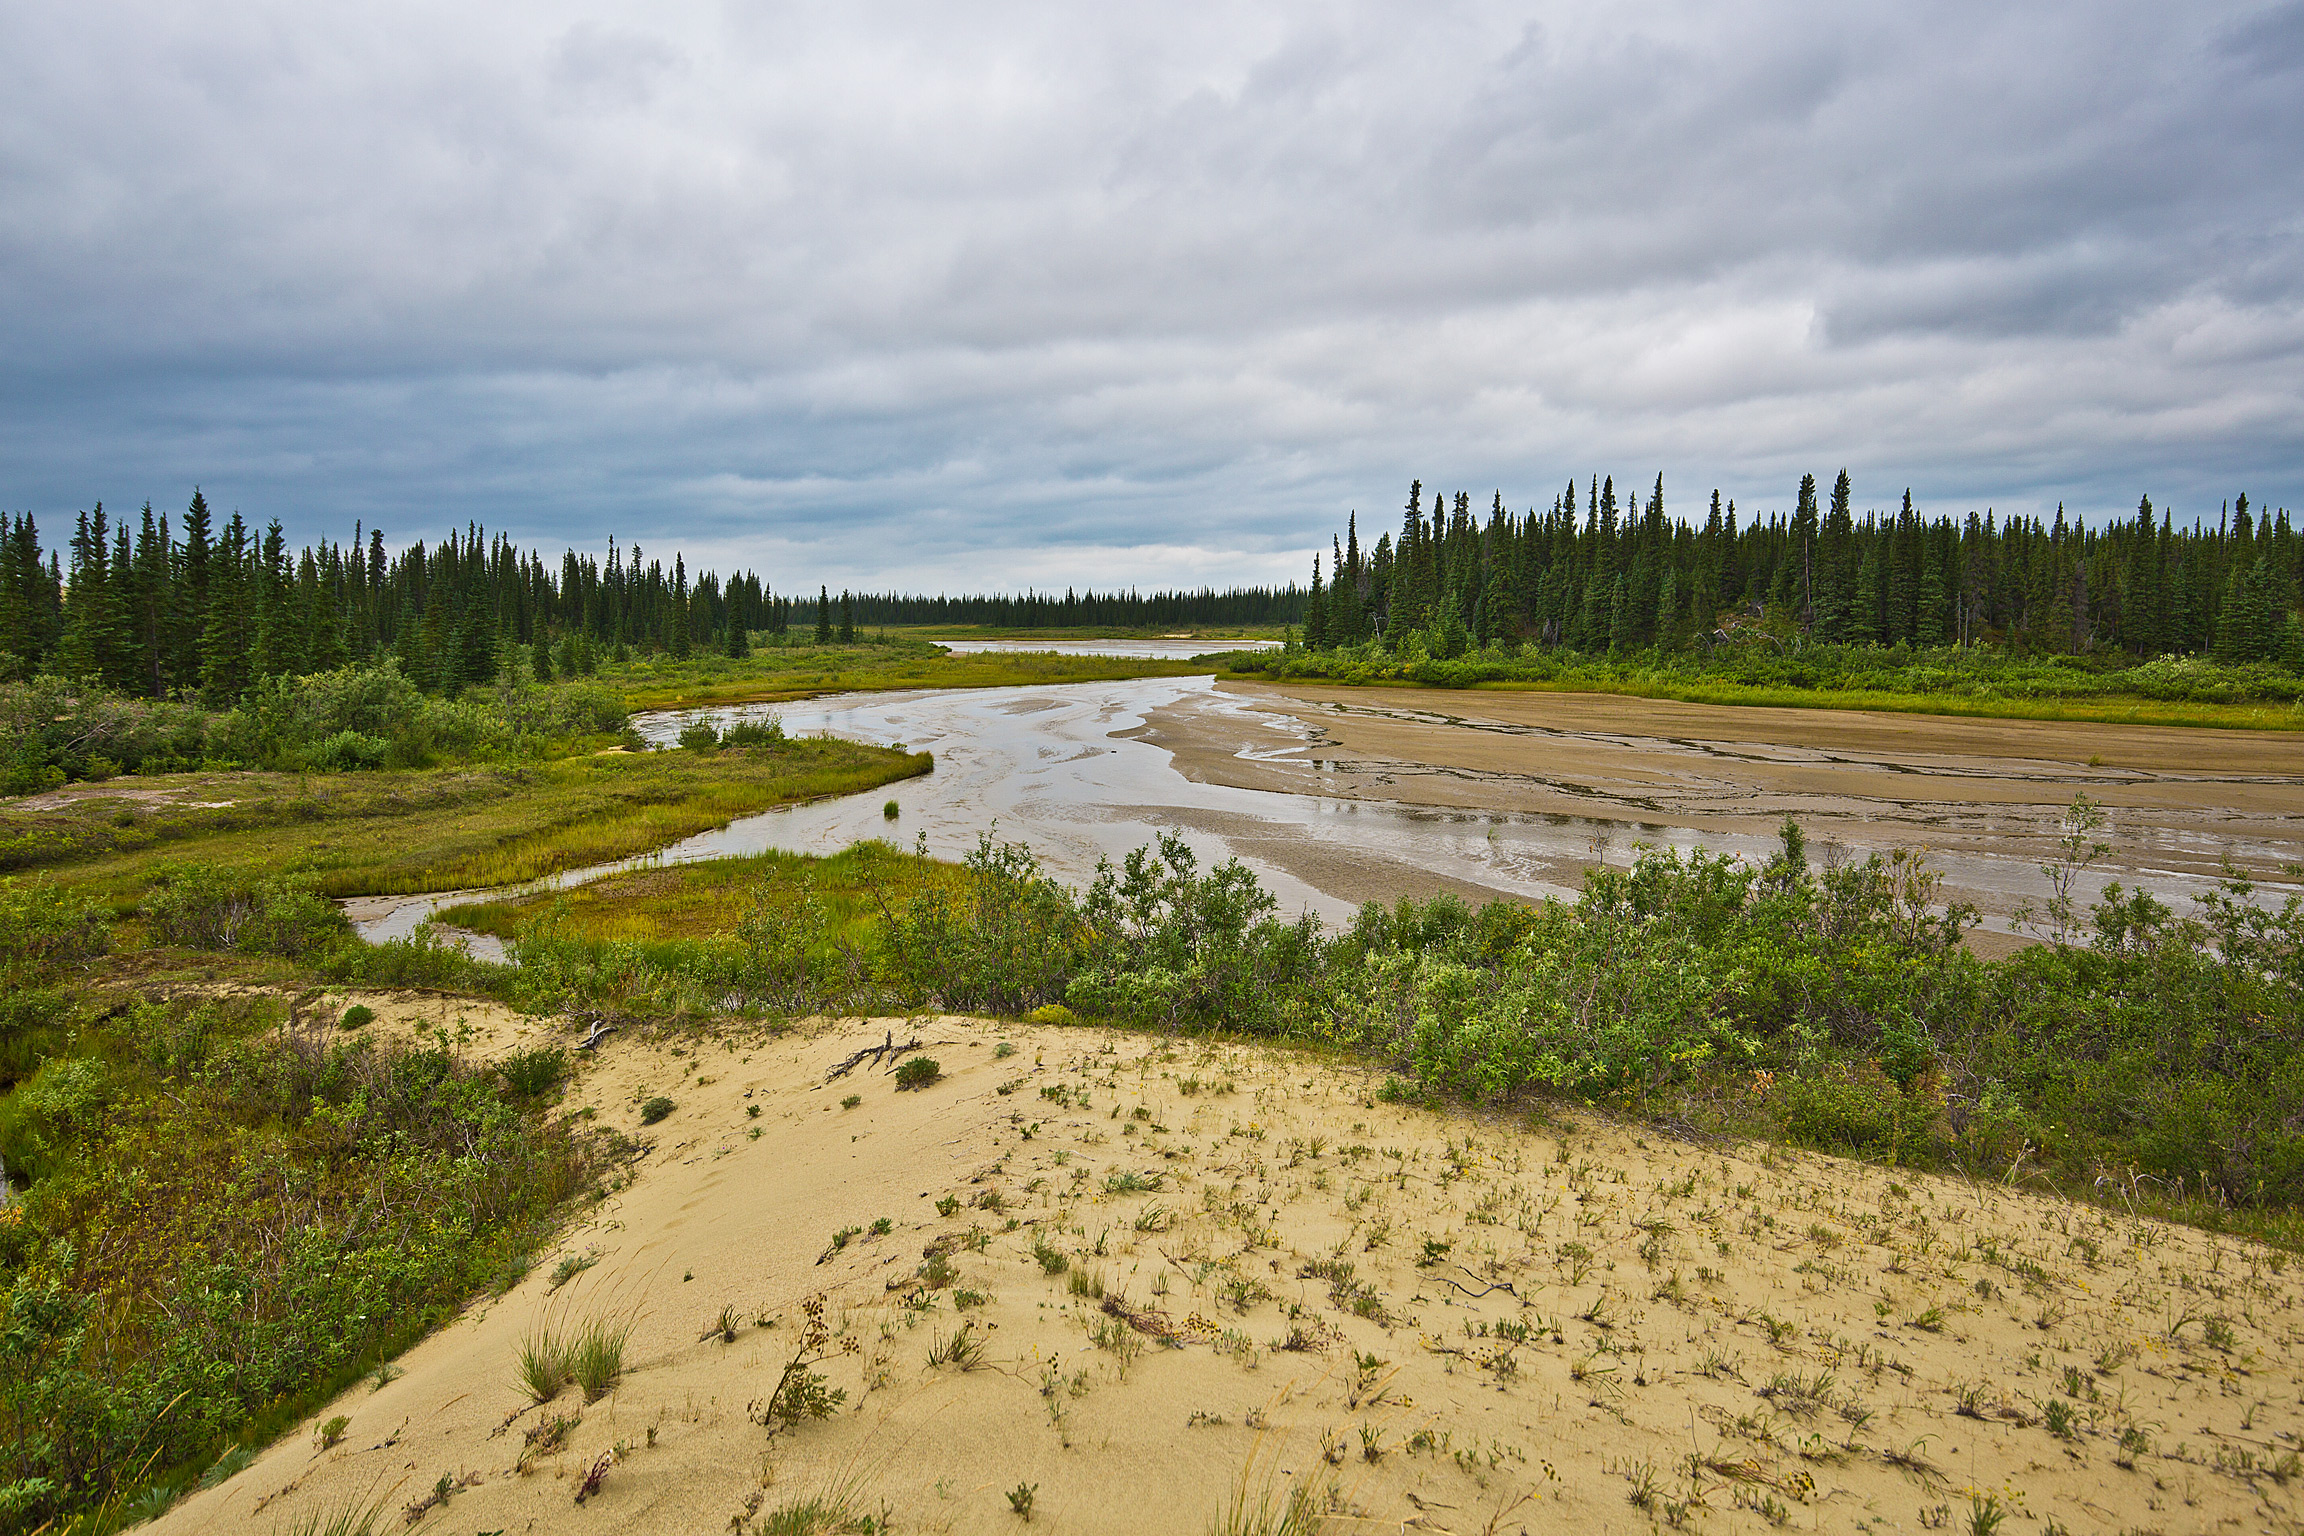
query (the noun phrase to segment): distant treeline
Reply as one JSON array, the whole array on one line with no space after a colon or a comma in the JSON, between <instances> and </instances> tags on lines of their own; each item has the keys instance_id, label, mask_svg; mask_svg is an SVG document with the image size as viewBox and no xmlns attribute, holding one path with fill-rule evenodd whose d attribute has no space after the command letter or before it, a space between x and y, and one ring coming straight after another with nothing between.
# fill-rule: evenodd
<instances>
[{"instance_id":1,"label":"distant treeline","mask_svg":"<svg viewBox=\"0 0 2304 1536\"><path fill-rule=\"evenodd\" d=\"M972 596L859 594L854 598L858 622L877 625L976 626L1003 628L1278 626L1301 624L1305 621L1309 592L1292 584L1284 588L1254 587L1189 591L1079 593Z\"/></svg>"},{"instance_id":2,"label":"distant treeline","mask_svg":"<svg viewBox=\"0 0 2304 1536\"><path fill-rule=\"evenodd\" d=\"M146 504L136 522L111 520L101 506L79 515L66 551L44 551L31 515L0 519L0 668L96 681L127 695L197 695L219 705L238 699L264 677L304 675L394 655L411 681L440 694L495 677L504 644L563 641L563 652L620 646L685 655L701 645L743 651L751 634L788 628L792 605L753 573L691 575L677 554L669 569L634 545L620 552L612 538L605 560L567 551L556 566L478 528L389 554L379 530L291 552L277 519L258 537L236 512L218 529L204 497L196 491L179 527Z\"/></svg>"},{"instance_id":3,"label":"distant treeline","mask_svg":"<svg viewBox=\"0 0 2304 1536\"><path fill-rule=\"evenodd\" d=\"M1747 629L1826 644L2007 645L2024 651L2078 653L2114 647L2142 656L2206 651L2229 663L2304 658L2304 632L2296 613L2304 548L2285 511L2253 518L2244 494L2208 523L2178 527L2143 498L2134 516L2094 530L2067 518L1923 517L1906 491L1898 511L1856 513L1846 471L1822 508L1813 475L1802 478L1794 512L1744 520L1715 492L1700 524L1667 515L1660 475L1643 506L1636 495L1620 505L1613 478L1569 483L1547 510L1512 514L1498 493L1483 523L1466 493L1425 506L1421 481L1412 484L1401 531L1363 549L1354 519L1315 569L1305 620L1306 642L1315 651L1378 641L1395 651L1417 636L1431 654L1451 657L1501 639L1594 654L1684 647Z\"/></svg>"},{"instance_id":4,"label":"distant treeline","mask_svg":"<svg viewBox=\"0 0 2304 1536\"><path fill-rule=\"evenodd\" d=\"M138 517L113 520L101 505L79 515L65 549L45 549L32 515L0 516L0 679L49 673L144 697L197 696L217 706L231 703L267 677L305 675L394 656L405 675L429 692L452 695L468 684L494 680L507 646L546 644L564 669L588 670L594 648L685 656L701 649L744 655L755 636L784 636L797 621L821 640L853 640L857 624L963 624L1005 627L1300 623L1308 596L1302 588L961 598L827 594L797 603L754 573L690 572L678 553L669 564L611 540L605 558L568 551L554 564L478 527L388 553L381 530L355 530L352 540L290 550L277 519L258 535L236 512L220 523L198 491L179 520L144 505Z\"/></svg>"}]
</instances>

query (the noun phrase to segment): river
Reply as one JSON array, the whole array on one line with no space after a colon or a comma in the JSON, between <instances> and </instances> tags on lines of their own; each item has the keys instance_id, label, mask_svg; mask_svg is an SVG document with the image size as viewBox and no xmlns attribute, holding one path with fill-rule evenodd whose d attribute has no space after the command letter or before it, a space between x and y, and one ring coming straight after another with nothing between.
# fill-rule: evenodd
<instances>
[{"instance_id":1,"label":"river","mask_svg":"<svg viewBox=\"0 0 2304 1536\"><path fill-rule=\"evenodd\" d=\"M690 721L782 718L785 729L933 751L934 773L874 792L764 812L641 858L568 873L517 891L575 884L623 869L777 849L822 855L879 836L956 860L986 835L1027 843L1050 873L1073 884L1164 832L1180 835L1205 862L1240 857L1291 914L1306 909L1342 922L1364 901L1451 890L1468 898L1570 896L1593 860L1627 864L1640 843L1765 857L1781 814L1801 816L1820 860L1925 840L1950 889L1984 909L1986 930L2008 934L2014 909L2049 894L2037 864L2051 851L2055 812L2076 786L2137 803L2117 808L2113 850L2079 884L2085 902L2110 878L2148 885L2169 900L2209 888L2218 859L2231 854L2277 884L2281 866L2304 858L2304 779L2288 774L2063 765L2009 757L2008 741L2085 742L2085 728L1992 722L1989 752L1934 738L1930 754L1886 762L1882 753L1815 744L1867 717L1810 711L1780 723L1787 742L1691 740L1685 723L1643 725L1688 707L1601 700L1605 728L1511 724L1477 714L1531 706L1497 695L1455 695L1444 718L1377 691L1318 705L1193 677L1024 687L847 694L798 703L645 713L633 725L653 745L670 745ZM359 931L374 940L405 935L434 911L475 892L348 902ZM1409 732L1408 745L1344 748L1356 730ZM1779 723L1745 710L1705 729L1752 731ZM1452 733L1490 755L1479 764L1445 762ZM2190 805L2251 796L2204 820ZM1900 741L1927 718L1887 722L1888 739ZM1557 695L1537 706L1558 717L1578 706ZM2239 745L2282 754L2294 738ZM2174 752L2214 738L2175 738ZM1635 775L1639 793L1613 787Z\"/></svg>"}]
</instances>

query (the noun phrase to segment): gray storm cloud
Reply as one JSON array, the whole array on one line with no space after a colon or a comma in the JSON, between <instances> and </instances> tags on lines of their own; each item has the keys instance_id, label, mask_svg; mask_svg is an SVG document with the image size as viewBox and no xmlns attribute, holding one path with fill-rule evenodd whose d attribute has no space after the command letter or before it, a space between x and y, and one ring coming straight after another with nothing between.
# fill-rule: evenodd
<instances>
[{"instance_id":1,"label":"gray storm cloud","mask_svg":"<svg viewBox=\"0 0 2304 1536\"><path fill-rule=\"evenodd\" d=\"M1716 484L1751 508L1782 505L1801 472L1853 468L1861 499L1891 503L1908 484L1930 510L2130 507L2145 490L2184 516L2244 488L2266 505L2298 503L2304 429L2304 6L1758 7L982 6L20 6L0 15L13 89L0 105L1 504L51 516L94 501L180 503L191 488L314 537L363 518L405 538L476 520L550 546L633 537L795 580L955 588L1287 579L1348 507L1387 525L1409 477L1540 504L1571 474L1663 475L1685 508Z\"/></svg>"}]
</instances>

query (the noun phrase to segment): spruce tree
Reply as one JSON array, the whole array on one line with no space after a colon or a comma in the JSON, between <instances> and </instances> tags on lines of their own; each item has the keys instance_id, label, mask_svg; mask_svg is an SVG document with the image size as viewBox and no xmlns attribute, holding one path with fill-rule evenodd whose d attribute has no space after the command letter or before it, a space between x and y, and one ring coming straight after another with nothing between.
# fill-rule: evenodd
<instances>
[{"instance_id":1,"label":"spruce tree","mask_svg":"<svg viewBox=\"0 0 2304 1536\"><path fill-rule=\"evenodd\" d=\"M252 595L249 590L247 531L238 511L233 512L211 553L207 613L201 640L201 688L211 706L224 707L236 702L250 684L248 649L254 622Z\"/></svg>"},{"instance_id":2,"label":"spruce tree","mask_svg":"<svg viewBox=\"0 0 2304 1536\"><path fill-rule=\"evenodd\" d=\"M818 645L830 644L832 637L832 625L830 601L827 586L821 586L815 626L815 640Z\"/></svg>"}]
</instances>

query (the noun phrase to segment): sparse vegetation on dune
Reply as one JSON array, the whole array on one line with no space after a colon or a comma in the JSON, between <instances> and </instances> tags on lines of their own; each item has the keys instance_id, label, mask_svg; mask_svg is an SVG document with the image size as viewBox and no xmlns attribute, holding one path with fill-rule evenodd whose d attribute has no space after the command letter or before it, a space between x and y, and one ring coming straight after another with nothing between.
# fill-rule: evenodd
<instances>
[{"instance_id":1,"label":"sparse vegetation on dune","mask_svg":"<svg viewBox=\"0 0 2304 1536\"><path fill-rule=\"evenodd\" d=\"M2118 888L2089 911L2065 898L2032 920L2047 942L1989 962L1959 943L1970 914L1946 905L1922 860L1905 852L1814 870L1791 827L1782 853L1763 866L1700 853L1644 852L1632 869L1594 869L1577 903L1464 905L1448 898L1368 909L1342 934L1278 920L1271 898L1236 864L1202 870L1179 841L1141 851L1084 894L1042 877L1025 850L985 843L961 870L940 869L885 848L857 848L834 862L750 861L607 890L556 909L539 903L527 929L501 909L483 915L496 932L514 931L531 1000L697 1010L741 1000L781 1011L875 1011L922 1006L1021 1014L1043 1006L1152 1027L1232 1031L1320 1042L1389 1066L1393 1096L1507 1105L1565 1096L1699 1126L1894 1160L2061 1179L2081 1188L2115 1176L2126 1197L2283 1232L2304 1189L2304 1140L2287 1128L2304 1110L2304 1082L2271 1019L2295 1020L2304 1006L2300 904L2266 907L2237 876L2188 917ZM711 939L646 942L593 938L711 903L715 894L746 913ZM2091 857L2082 801L2054 876L2064 882Z\"/></svg>"}]
</instances>

